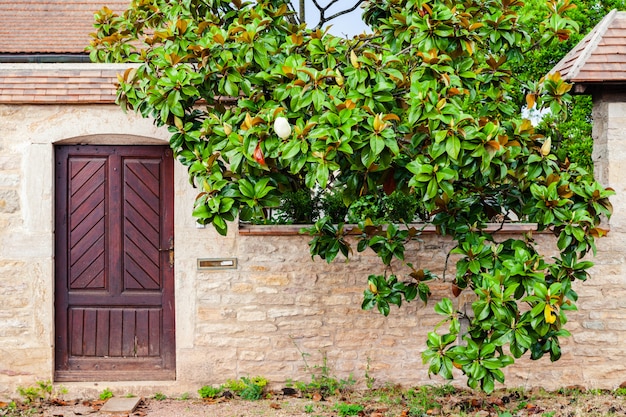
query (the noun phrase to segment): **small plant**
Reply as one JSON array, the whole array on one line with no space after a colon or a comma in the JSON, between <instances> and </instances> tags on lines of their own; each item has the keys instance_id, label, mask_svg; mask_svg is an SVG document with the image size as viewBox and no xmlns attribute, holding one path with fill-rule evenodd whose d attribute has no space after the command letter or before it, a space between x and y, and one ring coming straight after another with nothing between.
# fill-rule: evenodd
<instances>
[{"instance_id":1,"label":"small plant","mask_svg":"<svg viewBox=\"0 0 626 417\"><path fill-rule=\"evenodd\" d=\"M40 389L36 386L24 387L19 386L17 389L18 394L23 398L24 403L28 404L42 400L43 396Z\"/></svg>"},{"instance_id":2,"label":"small plant","mask_svg":"<svg viewBox=\"0 0 626 417\"><path fill-rule=\"evenodd\" d=\"M588 394L592 396L596 396L604 394L605 392L604 390L596 388L592 389L590 389L586 391L587 393Z\"/></svg>"},{"instance_id":3,"label":"small plant","mask_svg":"<svg viewBox=\"0 0 626 417\"><path fill-rule=\"evenodd\" d=\"M367 359L365 371L365 375L366 383L367 388L371 390L373 387L375 382L375 378L370 375L370 367L371 359L368 355Z\"/></svg>"},{"instance_id":4,"label":"small plant","mask_svg":"<svg viewBox=\"0 0 626 417\"><path fill-rule=\"evenodd\" d=\"M343 188L333 188L333 190L323 193L320 198L320 207L323 214L330 217L332 223L338 224L339 223L345 222L348 212L348 208L343 199Z\"/></svg>"},{"instance_id":5,"label":"small plant","mask_svg":"<svg viewBox=\"0 0 626 417\"><path fill-rule=\"evenodd\" d=\"M127 393L125 396L125 398L132 398L136 397L136 395L132 393Z\"/></svg>"},{"instance_id":6,"label":"small plant","mask_svg":"<svg viewBox=\"0 0 626 417\"><path fill-rule=\"evenodd\" d=\"M100 400L106 400L111 398L115 395L113 393L109 388L105 388L99 395Z\"/></svg>"},{"instance_id":7,"label":"small plant","mask_svg":"<svg viewBox=\"0 0 626 417\"><path fill-rule=\"evenodd\" d=\"M390 405L394 405L399 404L403 402L404 392L403 388L399 385L395 385L388 382L384 384L384 386L374 390L370 391L370 396L374 398L376 402L383 404Z\"/></svg>"},{"instance_id":8,"label":"small plant","mask_svg":"<svg viewBox=\"0 0 626 417\"><path fill-rule=\"evenodd\" d=\"M322 364L311 367L308 363L306 358L310 355L301 350L294 340L293 342L296 348L299 352L303 360L305 370L311 373L311 381L307 383L299 381L295 383L296 388L304 394L309 396L316 392L323 396L337 394L347 390L356 383L352 374L346 379L338 379L332 376L330 370L326 353L322 351Z\"/></svg>"},{"instance_id":9,"label":"small plant","mask_svg":"<svg viewBox=\"0 0 626 417\"><path fill-rule=\"evenodd\" d=\"M384 194L381 189L379 195L368 195L361 197L352 203L348 209L347 214L347 219L348 223L358 223L368 218L373 221L380 220L398 224L401 223L410 223L417 220L426 220L427 216L423 205L416 196L395 191L388 195Z\"/></svg>"},{"instance_id":10,"label":"small plant","mask_svg":"<svg viewBox=\"0 0 626 417\"><path fill-rule=\"evenodd\" d=\"M317 205L308 189L300 189L296 191L288 192L283 194L280 207L276 211L276 215L280 222L288 224L292 223L299 224L307 224L312 223L317 219L318 213Z\"/></svg>"},{"instance_id":11,"label":"small plant","mask_svg":"<svg viewBox=\"0 0 626 417\"><path fill-rule=\"evenodd\" d=\"M37 381L36 383L39 388L40 392L47 398L51 397L53 393L53 386L51 380L46 380L48 381Z\"/></svg>"},{"instance_id":12,"label":"small plant","mask_svg":"<svg viewBox=\"0 0 626 417\"><path fill-rule=\"evenodd\" d=\"M0 402L0 416L13 417L24 417L37 416L41 415L41 410L37 405L31 406L25 406L16 401L12 401L8 403L4 403Z\"/></svg>"},{"instance_id":13,"label":"small plant","mask_svg":"<svg viewBox=\"0 0 626 417\"><path fill-rule=\"evenodd\" d=\"M626 387L619 387L621 388L617 388L614 392L614 395L617 396L626 396Z\"/></svg>"},{"instance_id":14,"label":"small plant","mask_svg":"<svg viewBox=\"0 0 626 417\"><path fill-rule=\"evenodd\" d=\"M161 401L167 399L167 396L164 394L160 392L158 392L154 394L153 399L158 400L156 401Z\"/></svg>"},{"instance_id":15,"label":"small plant","mask_svg":"<svg viewBox=\"0 0 626 417\"><path fill-rule=\"evenodd\" d=\"M335 406L339 416L343 417L348 416L353 416L357 415L364 410L363 406L359 404L345 403L340 403Z\"/></svg>"},{"instance_id":16,"label":"small plant","mask_svg":"<svg viewBox=\"0 0 626 417\"><path fill-rule=\"evenodd\" d=\"M265 387L268 382L266 378L258 376L250 378L244 377L237 380L229 380L224 384L224 388L229 390L243 399L248 400L257 400L262 398Z\"/></svg>"},{"instance_id":17,"label":"small plant","mask_svg":"<svg viewBox=\"0 0 626 417\"><path fill-rule=\"evenodd\" d=\"M207 385L199 389L198 392L201 398L206 399L210 399L218 397L223 391L224 386L220 385L219 387L215 387Z\"/></svg>"},{"instance_id":18,"label":"small plant","mask_svg":"<svg viewBox=\"0 0 626 417\"><path fill-rule=\"evenodd\" d=\"M59 385L56 389L56 390L52 395L55 397L62 395L64 395L68 393L68 388L62 385Z\"/></svg>"},{"instance_id":19,"label":"small plant","mask_svg":"<svg viewBox=\"0 0 626 417\"><path fill-rule=\"evenodd\" d=\"M184 392L179 398L179 400L185 401L189 399L190 398L190 394L188 392Z\"/></svg>"},{"instance_id":20,"label":"small plant","mask_svg":"<svg viewBox=\"0 0 626 417\"><path fill-rule=\"evenodd\" d=\"M239 395L242 399L249 400L251 401L258 400L262 397L263 389L262 387L254 384L248 384L245 389L240 392Z\"/></svg>"},{"instance_id":21,"label":"small plant","mask_svg":"<svg viewBox=\"0 0 626 417\"><path fill-rule=\"evenodd\" d=\"M356 224L367 219L375 220L383 218L384 212L381 197L374 195L365 195L353 202L348 209L347 218L347 222Z\"/></svg>"},{"instance_id":22,"label":"small plant","mask_svg":"<svg viewBox=\"0 0 626 417\"><path fill-rule=\"evenodd\" d=\"M514 410L516 412L520 411L524 409L528 406L528 402L526 401L520 401L517 405Z\"/></svg>"},{"instance_id":23,"label":"small plant","mask_svg":"<svg viewBox=\"0 0 626 417\"><path fill-rule=\"evenodd\" d=\"M417 388L408 390L405 395L408 407L409 407L409 415L414 416L429 415L433 413L433 410L441 408L441 405L433 399L438 397L437 396L432 387L424 386Z\"/></svg>"},{"instance_id":24,"label":"small plant","mask_svg":"<svg viewBox=\"0 0 626 417\"><path fill-rule=\"evenodd\" d=\"M423 221L424 221L427 216L424 209L419 200L415 195L407 194L398 191L394 191L389 195L382 198L382 207L385 220L395 223L411 223L418 218Z\"/></svg>"},{"instance_id":25,"label":"small plant","mask_svg":"<svg viewBox=\"0 0 626 417\"><path fill-rule=\"evenodd\" d=\"M308 404L304 406L304 409L305 413L309 414L313 413L314 409L314 406L312 404Z\"/></svg>"},{"instance_id":26,"label":"small plant","mask_svg":"<svg viewBox=\"0 0 626 417\"><path fill-rule=\"evenodd\" d=\"M223 388L232 392L237 395L242 391L244 390L246 386L244 382L240 379L230 379L226 381L226 382L223 386Z\"/></svg>"},{"instance_id":27,"label":"small plant","mask_svg":"<svg viewBox=\"0 0 626 417\"><path fill-rule=\"evenodd\" d=\"M60 385L56 390L55 388L50 380L44 381L36 381L36 386L24 387L18 387L17 390L18 394L23 398L25 403L28 404L35 402L39 402L45 399L50 400L54 397L67 393L67 389Z\"/></svg>"}]
</instances>

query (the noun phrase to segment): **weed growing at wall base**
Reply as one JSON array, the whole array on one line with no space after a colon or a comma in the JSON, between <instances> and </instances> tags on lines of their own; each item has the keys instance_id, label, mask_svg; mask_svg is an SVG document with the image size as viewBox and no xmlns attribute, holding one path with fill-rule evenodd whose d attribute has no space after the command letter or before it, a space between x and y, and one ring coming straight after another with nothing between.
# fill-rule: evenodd
<instances>
[{"instance_id":1,"label":"weed growing at wall base","mask_svg":"<svg viewBox=\"0 0 626 417\"><path fill-rule=\"evenodd\" d=\"M158 392L154 394L153 398L158 401L162 401L168 398L167 397L164 393Z\"/></svg>"},{"instance_id":2,"label":"weed growing at wall base","mask_svg":"<svg viewBox=\"0 0 626 417\"><path fill-rule=\"evenodd\" d=\"M329 396L322 402L296 396L286 396L283 390L267 391L262 399L255 401L247 401L237 396L221 397L219 401L200 401L191 399L185 402L178 400L156 400L157 394L145 397L138 411L150 416L166 416L179 415L183 409L186 417L278 416L307 415L313 417L339 417L356 415L386 417L420 417L434 415L468 417L486 416L499 417L512 417L533 416L542 417L575 416L593 417L626 415L626 405L621 388L613 391L596 389L564 389L551 392L540 389L499 389L488 395L479 391L463 389L447 385L404 387L387 383L384 388L360 391L356 390ZM66 401L48 400L27 404L22 401L0 402L0 417L15 417L77 415L84 412L85 403L94 408L90 413L97 413L103 401L86 399Z\"/></svg>"},{"instance_id":3,"label":"weed growing at wall base","mask_svg":"<svg viewBox=\"0 0 626 417\"><path fill-rule=\"evenodd\" d=\"M106 400L112 398L114 395L110 388L106 388L99 394L99 398L102 400Z\"/></svg>"},{"instance_id":4,"label":"weed growing at wall base","mask_svg":"<svg viewBox=\"0 0 626 417\"><path fill-rule=\"evenodd\" d=\"M322 364L310 366L307 360L309 354L302 351L292 338L294 345L302 357L305 371L311 374L311 382L296 381L293 384L304 396L312 397L315 393L323 397L338 394L348 390L357 383L352 374L346 379L337 378L331 374L331 370L328 363L326 352L321 351L322 359Z\"/></svg>"},{"instance_id":5,"label":"weed growing at wall base","mask_svg":"<svg viewBox=\"0 0 626 417\"><path fill-rule=\"evenodd\" d=\"M268 381L265 377L257 376L255 377L243 377L237 380L231 379L227 380L224 384L216 387L208 385L202 387L197 391L202 399L214 399L225 394L229 393L230 396L235 395L244 400L258 400L262 398Z\"/></svg>"},{"instance_id":6,"label":"weed growing at wall base","mask_svg":"<svg viewBox=\"0 0 626 417\"><path fill-rule=\"evenodd\" d=\"M55 388L50 380L45 380L47 381L40 380L33 386L24 387L20 386L17 389L18 394L24 399L24 402L29 403L38 402L42 400L49 400L64 394L67 393L67 389L61 385Z\"/></svg>"},{"instance_id":7,"label":"weed growing at wall base","mask_svg":"<svg viewBox=\"0 0 626 417\"><path fill-rule=\"evenodd\" d=\"M210 399L218 397L223 391L223 386L221 385L217 387L207 385L202 387L198 390L198 392L201 398L206 399Z\"/></svg>"}]
</instances>

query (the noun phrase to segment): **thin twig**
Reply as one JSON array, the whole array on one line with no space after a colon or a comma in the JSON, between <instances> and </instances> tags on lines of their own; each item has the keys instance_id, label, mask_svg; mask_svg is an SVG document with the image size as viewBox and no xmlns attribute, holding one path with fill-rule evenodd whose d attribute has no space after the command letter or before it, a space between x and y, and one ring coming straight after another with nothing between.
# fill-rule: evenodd
<instances>
[{"instance_id":1,"label":"thin twig","mask_svg":"<svg viewBox=\"0 0 626 417\"><path fill-rule=\"evenodd\" d=\"M315 29L320 29L328 22L340 16L351 12L357 9L365 0L359 0L351 7L338 12L326 18L326 13L330 7L337 3L339 0L333 0L329 2L326 6L321 6L317 0L312 0L313 3L318 10L320 14L320 19L318 23L315 27Z\"/></svg>"},{"instance_id":2,"label":"thin twig","mask_svg":"<svg viewBox=\"0 0 626 417\"><path fill-rule=\"evenodd\" d=\"M303 15L303 13L300 15L297 13L291 1L286 3L289 10L294 13L289 15L288 20L293 24L301 24L303 23L301 18Z\"/></svg>"},{"instance_id":3,"label":"thin twig","mask_svg":"<svg viewBox=\"0 0 626 417\"><path fill-rule=\"evenodd\" d=\"M445 260L443 273L442 278L442 282L446 282L446 272L448 268L449 260L451 253L452 250L458 247L458 245L457 245L449 251L448 252L446 255L446 259Z\"/></svg>"}]
</instances>

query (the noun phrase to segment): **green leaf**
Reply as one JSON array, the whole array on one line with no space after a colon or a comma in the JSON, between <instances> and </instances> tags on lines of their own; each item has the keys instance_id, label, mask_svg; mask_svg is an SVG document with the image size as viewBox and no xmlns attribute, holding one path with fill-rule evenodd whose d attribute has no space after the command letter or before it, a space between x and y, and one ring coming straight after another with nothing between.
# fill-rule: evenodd
<instances>
[{"instance_id":1,"label":"green leaf","mask_svg":"<svg viewBox=\"0 0 626 417\"><path fill-rule=\"evenodd\" d=\"M454 314L455 310L453 305L450 299L446 298L445 298L436 304L434 308L435 312L441 315L446 316L450 316Z\"/></svg>"},{"instance_id":2,"label":"green leaf","mask_svg":"<svg viewBox=\"0 0 626 417\"><path fill-rule=\"evenodd\" d=\"M281 150L282 152L281 157L286 161L290 160L300 153L301 146L300 141L294 140L290 140L283 145Z\"/></svg>"},{"instance_id":3,"label":"green leaf","mask_svg":"<svg viewBox=\"0 0 626 417\"><path fill-rule=\"evenodd\" d=\"M379 312L385 316L388 316L390 311L390 307L388 302L384 299L378 298L377 301L377 305Z\"/></svg>"},{"instance_id":4,"label":"green leaf","mask_svg":"<svg viewBox=\"0 0 626 417\"><path fill-rule=\"evenodd\" d=\"M438 194L439 189L438 184L435 178L431 178L431 179L428 183L428 185L426 191L426 195L427 199L434 199Z\"/></svg>"},{"instance_id":5,"label":"green leaf","mask_svg":"<svg viewBox=\"0 0 626 417\"><path fill-rule=\"evenodd\" d=\"M370 149L371 147L373 155L378 155L383 151L385 147L385 143L384 139L377 135L371 135L370 138Z\"/></svg>"},{"instance_id":6,"label":"green leaf","mask_svg":"<svg viewBox=\"0 0 626 417\"><path fill-rule=\"evenodd\" d=\"M446 151L450 157L450 158L455 159L457 159L460 151L461 149L461 143L460 139L456 136L451 136L446 142Z\"/></svg>"},{"instance_id":7,"label":"green leaf","mask_svg":"<svg viewBox=\"0 0 626 417\"><path fill-rule=\"evenodd\" d=\"M250 181L243 179L239 181L239 189L242 194L246 197L250 198L254 198L255 194L255 187Z\"/></svg>"}]
</instances>

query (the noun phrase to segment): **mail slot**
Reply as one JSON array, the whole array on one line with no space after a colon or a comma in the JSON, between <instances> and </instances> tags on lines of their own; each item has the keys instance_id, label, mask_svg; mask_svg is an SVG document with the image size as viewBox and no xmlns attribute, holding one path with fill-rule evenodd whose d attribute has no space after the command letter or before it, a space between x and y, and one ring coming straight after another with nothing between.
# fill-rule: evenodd
<instances>
[{"instance_id":1,"label":"mail slot","mask_svg":"<svg viewBox=\"0 0 626 417\"><path fill-rule=\"evenodd\" d=\"M229 269L237 269L237 258L198 258L197 261L197 266L198 270L206 270Z\"/></svg>"}]
</instances>

